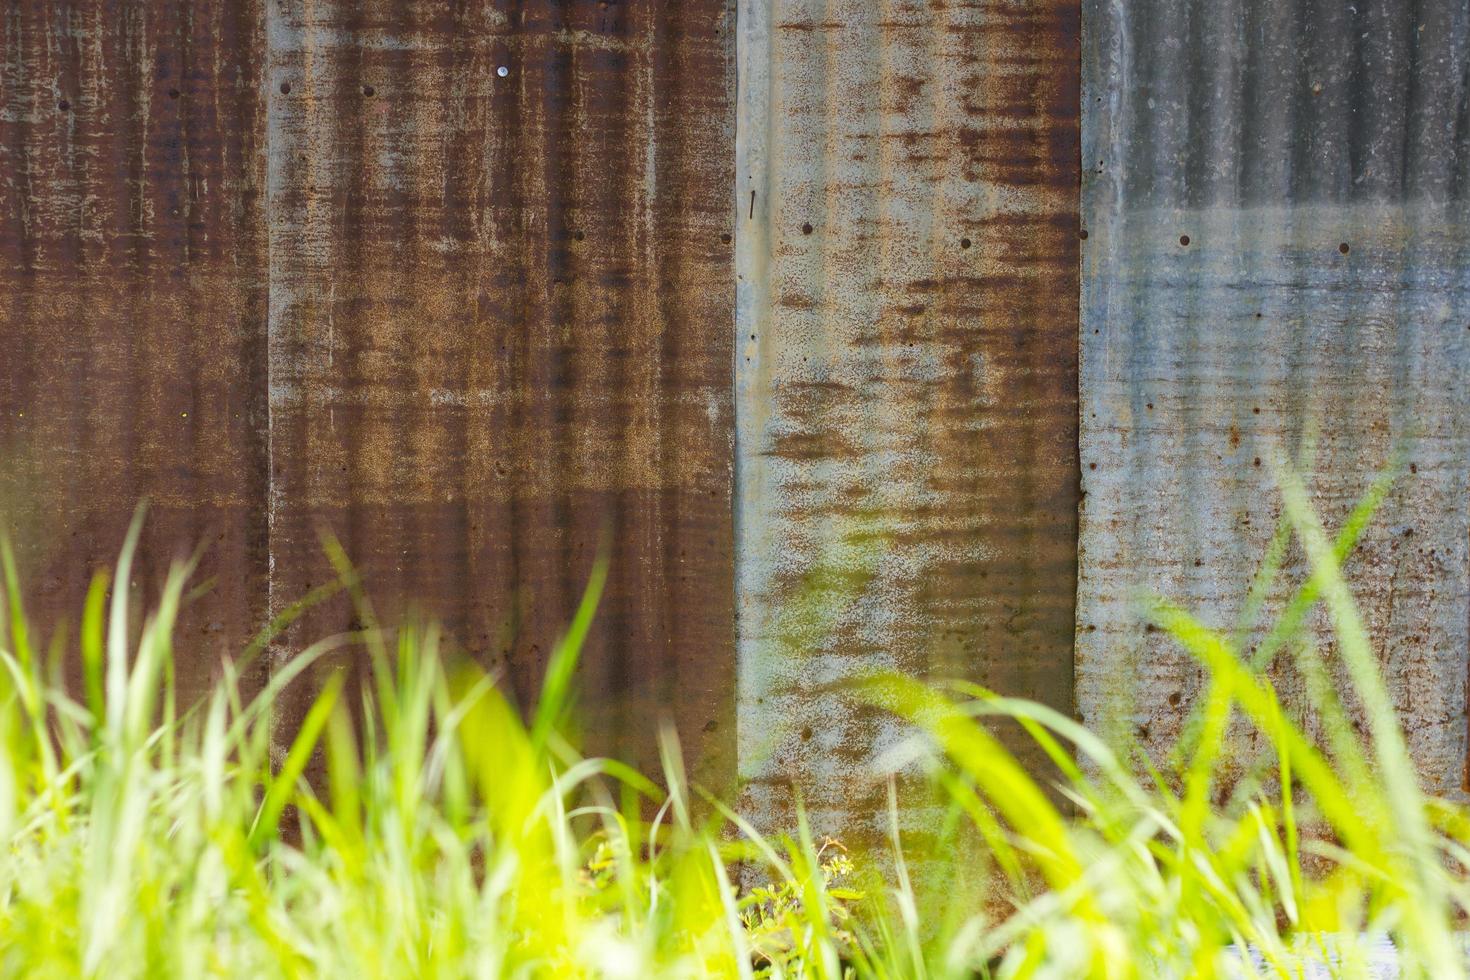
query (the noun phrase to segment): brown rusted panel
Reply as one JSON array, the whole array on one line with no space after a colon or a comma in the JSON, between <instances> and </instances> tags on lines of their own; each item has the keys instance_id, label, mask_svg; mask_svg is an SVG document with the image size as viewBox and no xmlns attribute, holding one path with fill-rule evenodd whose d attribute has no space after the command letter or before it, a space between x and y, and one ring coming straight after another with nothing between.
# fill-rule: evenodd
<instances>
[{"instance_id":1,"label":"brown rusted panel","mask_svg":"<svg viewBox=\"0 0 1470 980\"><path fill-rule=\"evenodd\" d=\"M1077 2L884 3L747 0L742 4L736 198L738 207L737 483L740 758L745 806L767 826L790 827L793 788L800 791L817 828L859 838L881 833L886 824L883 790L870 767L903 733L881 715L860 711L835 685L878 668L968 678L1069 711L1071 704L1077 478L1078 131L1079 13ZM915 806L905 819L922 830L924 810Z\"/></svg>"},{"instance_id":2,"label":"brown rusted panel","mask_svg":"<svg viewBox=\"0 0 1470 980\"><path fill-rule=\"evenodd\" d=\"M659 718L672 715L704 778L720 783L733 769L730 340L733 317L729 198L733 112L732 17L721 0L622 3L337 2L270 5L271 386L273 604L278 610L329 574L317 545L319 527L338 535L387 619L416 599L480 660L504 668L521 697L532 695L553 642L574 609L604 534L610 543L611 581L583 664L584 704L595 710L594 744L651 763ZM341 602L316 610L299 636L319 636L351 622Z\"/></svg>"},{"instance_id":3,"label":"brown rusted panel","mask_svg":"<svg viewBox=\"0 0 1470 980\"><path fill-rule=\"evenodd\" d=\"M262 11L255 2L98 4L35 0L5 4L0 16L0 409L0 510L17 545L30 609L47 630L65 616L74 626L91 572L114 562L135 505L146 496L152 503L135 583L147 596L172 560L206 544L201 575L214 580L214 590L186 611L180 632L179 678L185 695L200 692L220 658L239 650L260 623L266 590L265 285L263 114L258 88L264 48Z\"/></svg>"}]
</instances>

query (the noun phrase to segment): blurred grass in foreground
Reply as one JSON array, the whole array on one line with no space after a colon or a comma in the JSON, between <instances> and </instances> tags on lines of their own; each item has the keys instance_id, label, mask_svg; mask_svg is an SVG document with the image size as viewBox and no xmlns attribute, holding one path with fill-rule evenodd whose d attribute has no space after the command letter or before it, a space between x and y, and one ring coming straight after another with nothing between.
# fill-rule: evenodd
<instances>
[{"instance_id":1,"label":"blurred grass in foreground","mask_svg":"<svg viewBox=\"0 0 1470 980\"><path fill-rule=\"evenodd\" d=\"M1339 568L1388 486L1380 481L1332 542L1311 510L1301 481L1283 469L1284 535L1294 534L1313 570L1254 659L1168 601L1147 599L1152 617L1206 668L1208 684L1169 760L1155 766L1040 705L1006 699L972 685L877 675L853 693L909 719L916 734L890 764L924 767L949 804L933 854L904 854L896 830L888 853L856 856L798 823L787 838L766 839L730 810L686 784L676 741L664 739L662 786L612 760L582 758L561 736L572 713L575 663L603 585L599 571L551 660L540 700L525 718L481 671L448 665L431 625L328 639L300 653L257 698L242 704L231 671L203 704L174 703L171 634L191 568L177 567L144 623L129 624L126 592L95 581L78 634L85 690L63 690L59 646L43 654L22 611L13 563L5 551L8 638L0 655L0 973L6 976L521 976L688 977L1249 976L1368 975L1386 938L1396 945L1400 976L1462 976L1461 924L1470 905L1470 819L1459 805L1422 796L1374 656ZM341 672L329 676L293 743L272 754L270 704L328 652L349 644L363 652L365 684L348 691ZM1280 652L1302 672L1326 736L1314 742L1277 698L1261 669ZM1023 724L1062 773L1060 787L1039 786L986 729L998 716ZM1255 727L1273 749L1228 786L1215 778L1234 725ZM1325 603L1351 690L1340 691L1302 624L1315 603ZM1249 595L1264 596L1286 550L1274 544ZM137 524L120 558L116 581L128 581ZM322 779L303 777L313 756L325 763Z\"/></svg>"}]
</instances>

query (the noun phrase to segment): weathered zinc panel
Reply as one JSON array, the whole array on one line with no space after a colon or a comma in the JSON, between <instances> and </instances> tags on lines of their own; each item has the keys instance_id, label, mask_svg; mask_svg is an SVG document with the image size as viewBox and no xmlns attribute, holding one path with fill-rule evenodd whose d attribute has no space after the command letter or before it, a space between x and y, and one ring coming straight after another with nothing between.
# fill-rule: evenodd
<instances>
[{"instance_id":1,"label":"weathered zinc panel","mask_svg":"<svg viewBox=\"0 0 1470 980\"><path fill-rule=\"evenodd\" d=\"M278 610L328 575L318 544L319 527L337 534L388 617L415 599L483 662L505 668L521 696L531 696L556 636L569 620L605 535L612 575L582 671L583 704L596 712L597 746L651 760L660 715L672 713L703 777L720 783L734 770L730 369L734 292L732 269L733 15L722 0L622 2L290 2L269 5L270 360L272 604ZM320 636L350 622L345 601L316 610L299 635Z\"/></svg>"},{"instance_id":2,"label":"weathered zinc panel","mask_svg":"<svg viewBox=\"0 0 1470 980\"><path fill-rule=\"evenodd\" d=\"M1160 634L1148 632L1136 613L1133 591L1141 586L1189 604L1217 626L1231 626L1281 511L1269 474L1272 453L1295 450L1305 428L1321 427L1311 488L1326 521L1334 527L1395 451L1403 452L1406 472L1348 568L1425 779L1437 791L1460 787L1464 757L1467 624L1467 475L1470 471L1470 270L1466 200L1470 177L1470 3L1382 2L1087 0L1084 51L1084 208L1081 443L1083 488L1076 697L1086 722L1135 734L1156 751L1176 733L1200 672ZM1291 696L1301 696L1284 671L1276 672Z\"/></svg>"},{"instance_id":3,"label":"weathered zinc panel","mask_svg":"<svg viewBox=\"0 0 1470 980\"><path fill-rule=\"evenodd\" d=\"M5 4L0 17L0 500L5 530L16 540L31 613L49 630L64 616L75 626L91 572L112 565L138 499L152 500L136 584L147 596L172 560L205 543L202 576L213 579L213 591L186 610L179 643L190 652L178 667L184 694L201 690L218 658L238 651L259 624L264 607L266 565L265 486L265 252L260 71L264 47L261 9L255 2L99 4L30 0Z\"/></svg>"},{"instance_id":4,"label":"weathered zinc panel","mask_svg":"<svg viewBox=\"0 0 1470 980\"><path fill-rule=\"evenodd\" d=\"M883 829L883 791L868 770L899 731L879 714L856 710L840 683L885 667L976 679L1004 691L1070 709L1075 582L1079 8L1068 0L931 4L907 0L743 0L741 10L735 203L737 212L736 477L740 764L746 807L772 825L789 827L793 789L800 791L817 829L864 835Z\"/></svg>"}]
</instances>

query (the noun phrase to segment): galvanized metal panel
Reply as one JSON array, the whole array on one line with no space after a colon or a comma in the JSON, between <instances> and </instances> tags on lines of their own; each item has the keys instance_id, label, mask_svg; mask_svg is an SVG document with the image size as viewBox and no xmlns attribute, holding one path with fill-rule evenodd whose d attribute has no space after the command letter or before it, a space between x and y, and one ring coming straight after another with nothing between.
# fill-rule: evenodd
<instances>
[{"instance_id":1,"label":"galvanized metal panel","mask_svg":"<svg viewBox=\"0 0 1470 980\"><path fill-rule=\"evenodd\" d=\"M113 564L135 505L145 495L152 503L135 584L147 598L172 560L207 544L201 575L213 579L213 591L186 610L181 629L180 685L186 697L202 689L220 658L238 652L262 621L266 574L265 479L265 254L261 102L258 87L264 47L261 9L255 2L93 4L34 1L5 4L0 20L0 375L0 510L17 545L31 613L48 630L64 618L75 625L91 572Z\"/></svg>"},{"instance_id":2,"label":"galvanized metal panel","mask_svg":"<svg viewBox=\"0 0 1470 980\"><path fill-rule=\"evenodd\" d=\"M730 329L734 296L730 262L733 98L732 15L722 0L578 3L339 2L274 2L268 11L271 228L270 351L272 602L278 610L329 574L318 547L319 526L338 535L388 618L415 598L478 658L505 669L521 695L531 696L556 636L569 620L604 537L611 549L612 578L582 670L583 702L594 714L595 745L656 765L654 738L661 716L672 713L703 778L720 785L733 770ZM318 636L350 623L345 602L312 615L297 635Z\"/></svg>"},{"instance_id":3,"label":"galvanized metal panel","mask_svg":"<svg viewBox=\"0 0 1470 980\"><path fill-rule=\"evenodd\" d=\"M792 790L800 790L816 828L862 838L882 831L885 807L868 765L899 733L877 712L860 711L836 685L882 667L976 679L1069 710L1075 585L1078 98L1079 7L1066 3L748 0L741 5L737 142L737 561L740 763L745 808L769 826L791 827Z\"/></svg>"},{"instance_id":4,"label":"galvanized metal panel","mask_svg":"<svg viewBox=\"0 0 1470 980\"><path fill-rule=\"evenodd\" d=\"M1082 371L1082 504L1076 698L1086 722L1131 732L1158 751L1176 734L1200 672L1161 635L1145 631L1132 594L1140 586L1180 600L1220 627L1231 626L1281 511L1268 474L1272 452L1294 450L1305 427L1322 429L1311 487L1329 525L1337 524L1396 448L1409 468L1348 568L1426 783L1438 792L1456 790L1463 780L1467 630L1470 613L1466 512L1470 477L1470 263L1465 197L1470 178L1467 72L1470 68L1470 3L1326 3L1249 0L1203 3L1087 0L1084 53L1084 220ZM1276 677L1298 705L1303 695L1286 670Z\"/></svg>"}]
</instances>

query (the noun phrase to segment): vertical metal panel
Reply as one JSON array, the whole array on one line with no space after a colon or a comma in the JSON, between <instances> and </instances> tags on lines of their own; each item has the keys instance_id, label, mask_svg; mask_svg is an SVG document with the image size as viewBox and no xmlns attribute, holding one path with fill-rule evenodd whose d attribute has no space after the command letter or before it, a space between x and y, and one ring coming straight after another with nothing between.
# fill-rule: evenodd
<instances>
[{"instance_id":1,"label":"vertical metal panel","mask_svg":"<svg viewBox=\"0 0 1470 980\"><path fill-rule=\"evenodd\" d=\"M0 510L17 545L31 612L48 629L65 617L75 624L92 570L113 564L135 505L145 495L152 503L136 584L146 593L161 579L168 562L206 543L202 575L213 580L213 592L186 610L179 642L190 652L179 668L184 695L201 690L218 658L237 652L261 621L266 576L264 386L265 254L259 77L264 42L260 7L254 2L93 4L33 1L6 4L0 14L0 393Z\"/></svg>"},{"instance_id":2,"label":"vertical metal panel","mask_svg":"<svg viewBox=\"0 0 1470 980\"><path fill-rule=\"evenodd\" d=\"M272 601L277 610L328 575L317 544L319 526L338 535L388 617L415 598L476 656L506 669L522 697L531 696L556 636L569 619L606 533L613 574L585 659L581 685L600 747L652 762L659 717L672 713L704 779L720 783L733 771L730 328L734 295L730 260L733 102L732 17L724 2L577 3L341 2L273 2L268 13L271 224L270 350ZM310 616L301 635L320 635L349 623L345 603Z\"/></svg>"},{"instance_id":3,"label":"vertical metal panel","mask_svg":"<svg viewBox=\"0 0 1470 980\"><path fill-rule=\"evenodd\" d=\"M1326 521L1335 526L1397 448L1408 469L1348 569L1427 785L1454 791L1462 780L1467 642L1467 493L1470 469L1470 260L1465 197L1470 175L1466 77L1470 64L1470 4L1389 2L1330 4L1252 0L1206 3L1088 0L1084 66L1084 214L1082 410L1083 504L1078 622L1077 697L1088 723L1132 731L1155 750L1175 736L1200 672L1160 634L1148 633L1136 614L1132 591L1141 585L1192 606L1216 626L1231 627L1281 511L1268 474L1272 452L1294 450L1305 427L1322 428L1311 486ZM1303 694L1284 670L1276 675L1298 704Z\"/></svg>"},{"instance_id":4,"label":"vertical metal panel","mask_svg":"<svg viewBox=\"0 0 1470 980\"><path fill-rule=\"evenodd\" d=\"M1070 2L926 4L909 0L746 0L741 7L737 141L737 541L740 761L746 808L772 826L790 826L791 790L800 789L817 828L861 836L882 830L884 805L868 766L899 733L883 716L858 710L834 685L882 667L978 679L1002 691L1070 708L1075 575L1078 89L1079 6Z\"/></svg>"}]
</instances>

